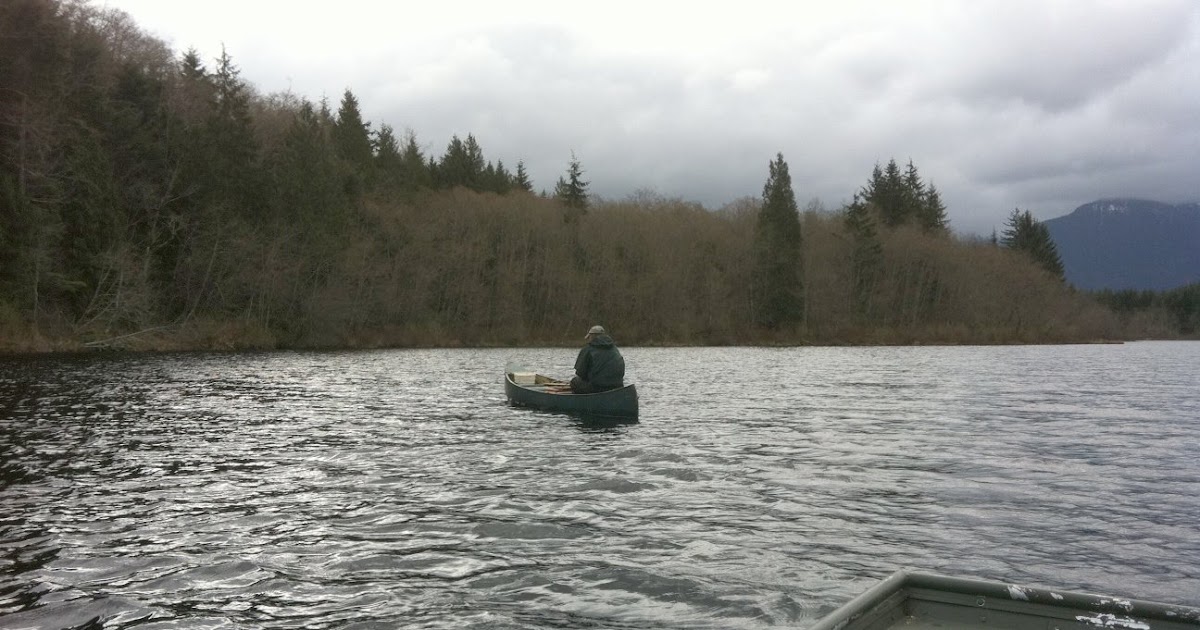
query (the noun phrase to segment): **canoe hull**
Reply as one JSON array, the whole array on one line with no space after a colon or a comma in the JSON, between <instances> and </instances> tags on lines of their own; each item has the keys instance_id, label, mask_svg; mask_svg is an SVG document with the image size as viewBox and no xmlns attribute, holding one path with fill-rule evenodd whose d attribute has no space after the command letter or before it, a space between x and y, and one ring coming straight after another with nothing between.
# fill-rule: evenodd
<instances>
[{"instance_id":1,"label":"canoe hull","mask_svg":"<svg viewBox=\"0 0 1200 630\"><path fill-rule=\"evenodd\" d=\"M510 405L593 417L637 419L638 415L638 397L635 385L631 384L621 388L593 394L554 393L543 390L547 378L537 375L540 382L533 385L526 385L515 383L513 374L509 373L505 375L505 392Z\"/></svg>"},{"instance_id":2,"label":"canoe hull","mask_svg":"<svg viewBox=\"0 0 1200 630\"><path fill-rule=\"evenodd\" d=\"M957 630L1045 630L1049 629L1072 630L1196 630L1200 629L1200 609L1159 603L1013 585L1004 583L906 571L899 571L812 625L808 630L896 630L918 628L953 628Z\"/></svg>"}]
</instances>

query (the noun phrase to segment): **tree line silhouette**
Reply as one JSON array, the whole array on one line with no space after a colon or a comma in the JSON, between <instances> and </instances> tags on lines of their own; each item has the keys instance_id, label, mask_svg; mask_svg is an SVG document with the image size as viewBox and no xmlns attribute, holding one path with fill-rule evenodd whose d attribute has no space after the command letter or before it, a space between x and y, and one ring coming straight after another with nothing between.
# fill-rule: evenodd
<instances>
[{"instance_id":1,"label":"tree line silhouette","mask_svg":"<svg viewBox=\"0 0 1200 630\"><path fill-rule=\"evenodd\" d=\"M193 49L178 55L119 11L95 7L83 0L12 0L0 7L0 348L15 350L80 347L187 348L575 343L579 330L601 321L624 343L981 343L1077 341L1142 334L1133 322L1063 283L1061 269L1047 267L1036 221L1012 218L1003 243L952 236L940 194L912 165L879 164L848 207L827 211L815 202L801 212L782 153L769 163L762 198L737 199L717 210L643 191L616 202L590 196L581 161L573 154L551 193L536 193L523 162L488 161L474 136L452 137L440 157L427 152L411 130L400 135L386 122L373 131L349 88L335 107L288 93L262 96L243 80L227 51L208 68Z\"/></svg>"}]
</instances>

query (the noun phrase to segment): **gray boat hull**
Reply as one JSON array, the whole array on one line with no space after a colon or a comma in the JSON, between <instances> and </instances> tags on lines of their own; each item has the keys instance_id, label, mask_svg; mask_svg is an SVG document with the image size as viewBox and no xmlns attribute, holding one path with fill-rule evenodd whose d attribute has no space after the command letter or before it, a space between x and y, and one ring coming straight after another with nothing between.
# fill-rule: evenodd
<instances>
[{"instance_id":1,"label":"gray boat hull","mask_svg":"<svg viewBox=\"0 0 1200 630\"><path fill-rule=\"evenodd\" d=\"M507 399L511 405L592 417L634 419L638 418L638 396L636 387L632 384L616 389L593 394L576 394L551 391L553 387L547 388L555 381L541 375L537 375L539 381L531 384L517 384L512 373L506 373L505 378L505 390Z\"/></svg>"}]
</instances>

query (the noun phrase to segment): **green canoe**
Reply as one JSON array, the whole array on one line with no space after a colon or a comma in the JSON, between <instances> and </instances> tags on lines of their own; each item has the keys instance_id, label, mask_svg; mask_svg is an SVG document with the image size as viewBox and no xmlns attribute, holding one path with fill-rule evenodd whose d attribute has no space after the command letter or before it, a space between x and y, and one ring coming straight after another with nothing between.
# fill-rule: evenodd
<instances>
[{"instance_id":1,"label":"green canoe","mask_svg":"<svg viewBox=\"0 0 1200 630\"><path fill-rule=\"evenodd\" d=\"M593 394L575 394L568 391L559 391L566 383L540 374L508 372L505 376L505 390L508 401L512 405L551 411L569 413L588 417L634 419L638 417L638 395L634 385L630 384L620 388Z\"/></svg>"},{"instance_id":2,"label":"green canoe","mask_svg":"<svg viewBox=\"0 0 1200 630\"><path fill-rule=\"evenodd\" d=\"M1200 609L1182 606L1007 584L1003 583L907 571L899 571L811 626L809 630L998 630L1200 630Z\"/></svg>"}]
</instances>

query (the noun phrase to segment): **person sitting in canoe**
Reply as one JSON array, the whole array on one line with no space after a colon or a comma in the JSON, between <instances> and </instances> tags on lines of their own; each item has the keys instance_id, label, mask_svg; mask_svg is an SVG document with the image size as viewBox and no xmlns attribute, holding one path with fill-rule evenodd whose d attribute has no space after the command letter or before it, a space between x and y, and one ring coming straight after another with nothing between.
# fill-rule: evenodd
<instances>
[{"instance_id":1,"label":"person sitting in canoe","mask_svg":"<svg viewBox=\"0 0 1200 630\"><path fill-rule=\"evenodd\" d=\"M591 326L585 338L587 342L579 352L575 365L575 375L570 382L571 392L579 394L596 393L622 387L625 371L624 360L613 339L601 325Z\"/></svg>"}]
</instances>

